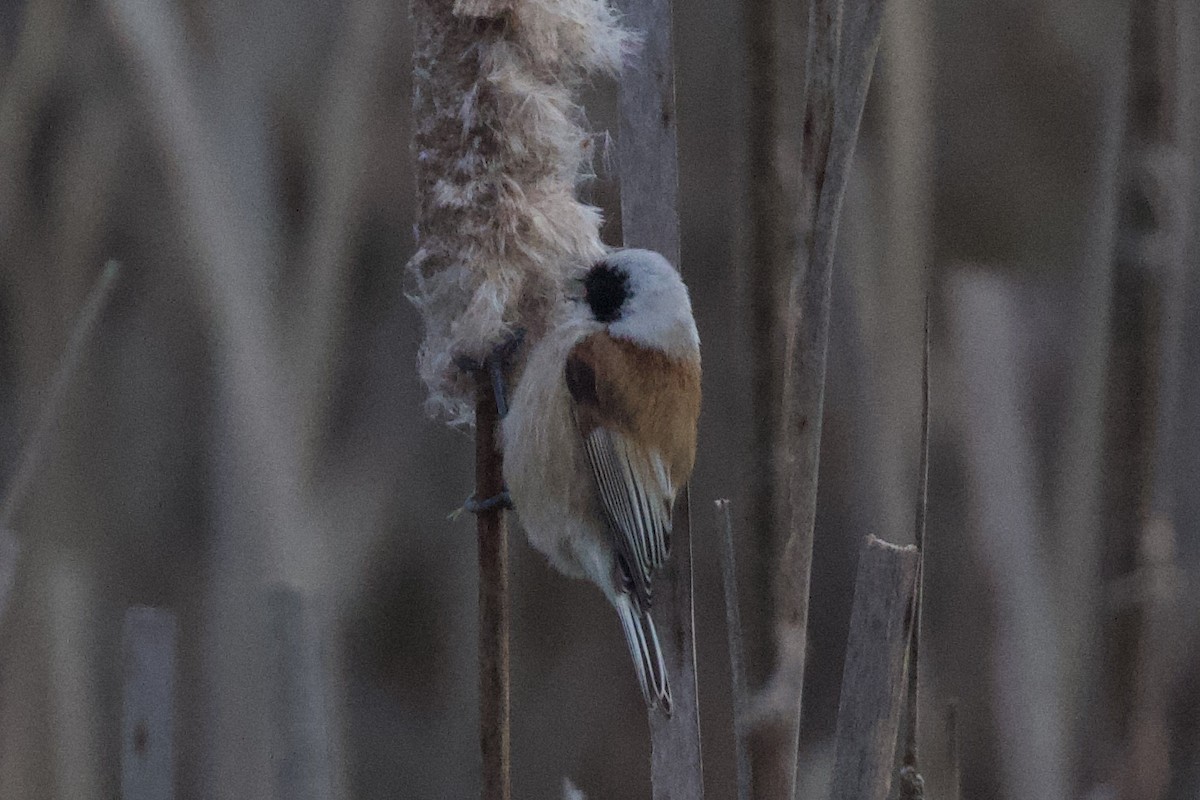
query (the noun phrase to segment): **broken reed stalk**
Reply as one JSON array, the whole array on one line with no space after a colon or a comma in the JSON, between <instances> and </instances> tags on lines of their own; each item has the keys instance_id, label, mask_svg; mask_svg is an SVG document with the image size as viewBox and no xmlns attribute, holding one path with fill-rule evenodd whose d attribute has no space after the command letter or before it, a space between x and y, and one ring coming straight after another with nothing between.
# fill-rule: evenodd
<instances>
[{"instance_id":1,"label":"broken reed stalk","mask_svg":"<svg viewBox=\"0 0 1200 800\"><path fill-rule=\"evenodd\" d=\"M900 718L901 702L914 609L914 589L919 569L919 555L915 546L899 547L869 536L861 547L838 713L831 800L886 800L891 783Z\"/></svg>"},{"instance_id":2,"label":"broken reed stalk","mask_svg":"<svg viewBox=\"0 0 1200 800\"><path fill-rule=\"evenodd\" d=\"M510 716L510 607L508 557L508 532L503 509L498 507L477 514L479 590L480 744L483 768L481 797L485 800L507 800L511 797ZM496 400L490 382L480 375L476 408L476 491L479 498L493 498L503 490L502 459L498 441L499 419Z\"/></svg>"},{"instance_id":3,"label":"broken reed stalk","mask_svg":"<svg viewBox=\"0 0 1200 800\"><path fill-rule=\"evenodd\" d=\"M656 250L680 270L681 254L678 208L678 163L671 5L670 0L620 0L623 23L643 38L640 49L622 74L619 93L618 164L624 245ZM694 630L692 544L689 487L684 487L676 504L670 558L655 578L655 610L666 668L672 685L673 711L669 717L655 710L649 713L652 747L651 774L653 800L702 800L703 774Z\"/></svg>"},{"instance_id":4,"label":"broken reed stalk","mask_svg":"<svg viewBox=\"0 0 1200 800\"><path fill-rule=\"evenodd\" d=\"M780 554L774 588L776 667L753 712L758 721L753 745L755 797L792 800L795 791L805 660L813 532L815 522L833 263L840 210L880 36L884 0L851 0L844 11L844 0L813 0L810 9L804 114L806 135L801 156L800 246L790 285L783 387L787 537Z\"/></svg>"},{"instance_id":5,"label":"broken reed stalk","mask_svg":"<svg viewBox=\"0 0 1200 800\"><path fill-rule=\"evenodd\" d=\"M732 516L729 499L723 499L715 501L717 535L721 542L721 562L726 618L727 640L730 662L735 752L737 800L750 800L752 779L747 737L748 693L738 586Z\"/></svg>"},{"instance_id":6,"label":"broken reed stalk","mask_svg":"<svg viewBox=\"0 0 1200 800\"><path fill-rule=\"evenodd\" d=\"M927 517L930 419L930 382L929 373L930 351L930 296L926 293L924 309L923 344L921 384L922 390L921 431L919 465L919 485L914 526L914 538L919 557L914 604L914 618L909 650L905 745L901 774L900 800L924 800L924 781L919 769L918 737L919 733L919 663L923 608L924 570L926 558L925 538Z\"/></svg>"}]
</instances>

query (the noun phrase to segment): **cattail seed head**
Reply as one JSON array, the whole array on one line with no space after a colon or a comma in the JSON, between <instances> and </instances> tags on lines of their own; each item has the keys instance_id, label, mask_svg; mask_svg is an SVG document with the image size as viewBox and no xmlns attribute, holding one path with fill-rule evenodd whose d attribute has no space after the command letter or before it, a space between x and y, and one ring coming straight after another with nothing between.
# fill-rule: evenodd
<instances>
[{"instance_id":1,"label":"cattail seed head","mask_svg":"<svg viewBox=\"0 0 1200 800\"><path fill-rule=\"evenodd\" d=\"M427 332L419 354L420 373L429 391L427 411L456 425L473 420L473 382L454 363L462 357L480 360L519 324L533 340L540 335L565 282L602 254L599 210L576 200L576 185L590 172L591 142L576 94L588 75L617 72L634 42L631 34L621 28L608 0L414 0L414 108L418 199L417 250L407 266L413 286L409 296L422 312Z\"/></svg>"}]
</instances>

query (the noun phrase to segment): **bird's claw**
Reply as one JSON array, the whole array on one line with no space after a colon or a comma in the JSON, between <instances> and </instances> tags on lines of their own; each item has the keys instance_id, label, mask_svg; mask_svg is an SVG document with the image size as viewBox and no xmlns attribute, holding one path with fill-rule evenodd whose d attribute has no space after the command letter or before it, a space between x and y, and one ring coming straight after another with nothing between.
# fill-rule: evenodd
<instances>
[{"instance_id":1,"label":"bird's claw","mask_svg":"<svg viewBox=\"0 0 1200 800\"><path fill-rule=\"evenodd\" d=\"M479 514L498 509L510 510L514 508L509 491L503 488L499 493L491 497L481 500L474 495L470 496L464 501L463 508L470 513Z\"/></svg>"},{"instance_id":2,"label":"bird's claw","mask_svg":"<svg viewBox=\"0 0 1200 800\"><path fill-rule=\"evenodd\" d=\"M465 355L460 355L453 360L455 364L461 371L479 374L486 374L491 381L499 418L503 419L508 413L507 393L505 387L505 369L509 361L524 340L525 332L524 328L517 328L501 342L481 361Z\"/></svg>"},{"instance_id":3,"label":"bird's claw","mask_svg":"<svg viewBox=\"0 0 1200 800\"><path fill-rule=\"evenodd\" d=\"M458 355L453 360L454 365L462 372L471 373L489 372L493 364L503 366L509 361L524 341L525 335L525 328L516 328L498 342L487 355L480 359L467 355Z\"/></svg>"}]
</instances>

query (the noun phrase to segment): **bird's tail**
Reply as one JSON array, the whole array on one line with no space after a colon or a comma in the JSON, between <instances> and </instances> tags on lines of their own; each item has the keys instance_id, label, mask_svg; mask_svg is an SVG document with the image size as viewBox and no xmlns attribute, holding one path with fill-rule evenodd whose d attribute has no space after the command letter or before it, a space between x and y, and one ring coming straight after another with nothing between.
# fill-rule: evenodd
<instances>
[{"instance_id":1,"label":"bird's tail","mask_svg":"<svg viewBox=\"0 0 1200 800\"><path fill-rule=\"evenodd\" d=\"M655 626L649 612L640 613L630 595L621 593L616 597L615 603L632 658L639 683L646 702L650 708L661 707L666 714L671 714L672 700L665 664Z\"/></svg>"}]
</instances>

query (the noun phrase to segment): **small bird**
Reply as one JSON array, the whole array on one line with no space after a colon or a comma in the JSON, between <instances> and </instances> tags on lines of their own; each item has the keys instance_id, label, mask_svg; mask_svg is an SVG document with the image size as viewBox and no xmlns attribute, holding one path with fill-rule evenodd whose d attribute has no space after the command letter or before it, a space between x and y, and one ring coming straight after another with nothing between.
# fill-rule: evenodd
<instances>
[{"instance_id":1,"label":"small bird","mask_svg":"<svg viewBox=\"0 0 1200 800\"><path fill-rule=\"evenodd\" d=\"M667 259L646 249L615 250L586 271L579 296L568 298L551 328L531 349L503 425L505 481L531 544L565 575L586 578L598 586L617 611L646 703L671 713L671 692L657 633L650 615L652 577L669 555L674 497L693 472L701 394L700 344L687 289Z\"/></svg>"}]
</instances>

